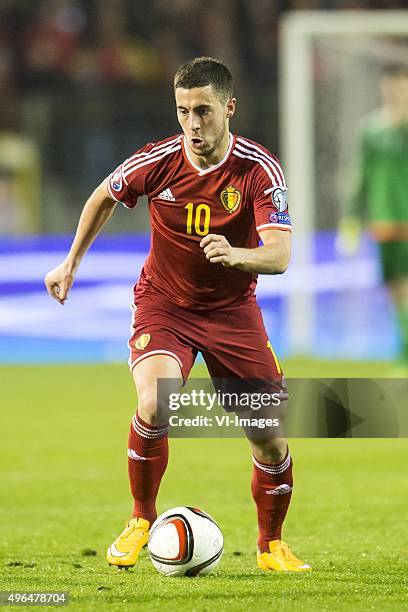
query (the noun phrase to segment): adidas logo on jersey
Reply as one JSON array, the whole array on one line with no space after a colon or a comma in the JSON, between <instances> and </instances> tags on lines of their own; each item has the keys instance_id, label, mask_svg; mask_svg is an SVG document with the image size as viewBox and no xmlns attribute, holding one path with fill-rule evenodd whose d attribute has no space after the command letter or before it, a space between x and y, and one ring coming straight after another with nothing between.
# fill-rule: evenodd
<instances>
[{"instance_id":1,"label":"adidas logo on jersey","mask_svg":"<svg viewBox=\"0 0 408 612\"><path fill-rule=\"evenodd\" d=\"M175 198L169 188L163 190L157 197L164 200L171 201L175 201Z\"/></svg>"}]
</instances>

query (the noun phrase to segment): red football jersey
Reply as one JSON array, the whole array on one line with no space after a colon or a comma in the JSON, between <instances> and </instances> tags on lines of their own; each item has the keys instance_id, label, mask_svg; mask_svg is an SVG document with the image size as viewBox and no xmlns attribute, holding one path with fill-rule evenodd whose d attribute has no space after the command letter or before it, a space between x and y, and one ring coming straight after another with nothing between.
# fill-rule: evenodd
<instances>
[{"instance_id":1,"label":"red football jersey","mask_svg":"<svg viewBox=\"0 0 408 612\"><path fill-rule=\"evenodd\" d=\"M254 293L257 275L208 262L199 243L207 233L223 234L233 247L256 248L259 243L258 232L268 229L292 231L287 207L285 178L277 158L262 146L242 137L230 135L230 143L226 155L218 164L206 169L199 168L192 161L182 134L154 143L150 143L125 160L107 179L107 186L110 196L128 208L135 208L139 196L147 194L149 203L151 230L151 247L136 288L136 298L151 288L165 295L177 304L194 309L214 309L244 298Z\"/></svg>"}]
</instances>

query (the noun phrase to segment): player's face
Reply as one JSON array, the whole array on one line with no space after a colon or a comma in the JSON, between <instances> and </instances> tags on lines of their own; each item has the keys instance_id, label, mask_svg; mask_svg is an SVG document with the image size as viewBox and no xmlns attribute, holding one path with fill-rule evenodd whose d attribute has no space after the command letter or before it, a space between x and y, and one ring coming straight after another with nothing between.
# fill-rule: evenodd
<instances>
[{"instance_id":1,"label":"player's face","mask_svg":"<svg viewBox=\"0 0 408 612\"><path fill-rule=\"evenodd\" d=\"M209 157L228 141L229 119L234 113L236 100L233 98L224 102L215 92L212 85L190 89L182 88L176 88L175 92L178 120L186 137L190 151L197 156Z\"/></svg>"}]
</instances>

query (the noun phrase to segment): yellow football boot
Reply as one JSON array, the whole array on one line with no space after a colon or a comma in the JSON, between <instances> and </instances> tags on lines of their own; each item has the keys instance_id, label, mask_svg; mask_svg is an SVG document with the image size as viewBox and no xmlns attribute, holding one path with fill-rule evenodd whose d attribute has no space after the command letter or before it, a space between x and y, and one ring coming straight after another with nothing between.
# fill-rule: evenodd
<instances>
[{"instance_id":1,"label":"yellow football boot","mask_svg":"<svg viewBox=\"0 0 408 612\"><path fill-rule=\"evenodd\" d=\"M107 559L109 564L121 567L132 567L136 562L141 549L147 544L148 538L149 522L142 518L132 518L126 525L124 530L116 540L109 547L107 551Z\"/></svg>"},{"instance_id":2,"label":"yellow football boot","mask_svg":"<svg viewBox=\"0 0 408 612\"><path fill-rule=\"evenodd\" d=\"M257 560L258 567L263 570L272 570L282 572L300 572L311 571L311 567L296 557L292 552L287 544L281 540L274 540L269 542L269 552L258 553Z\"/></svg>"}]
</instances>

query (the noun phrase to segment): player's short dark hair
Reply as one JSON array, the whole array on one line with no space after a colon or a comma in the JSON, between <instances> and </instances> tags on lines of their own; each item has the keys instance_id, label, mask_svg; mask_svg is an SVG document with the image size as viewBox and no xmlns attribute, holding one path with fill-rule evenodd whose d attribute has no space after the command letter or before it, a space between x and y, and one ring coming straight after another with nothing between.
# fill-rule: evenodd
<instances>
[{"instance_id":1,"label":"player's short dark hair","mask_svg":"<svg viewBox=\"0 0 408 612\"><path fill-rule=\"evenodd\" d=\"M229 69L220 61L209 57L198 57L187 63L180 66L177 71L174 78L174 87L190 89L197 87L202 87L212 85L217 95L224 101L233 97L233 84L232 75Z\"/></svg>"}]
</instances>

